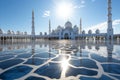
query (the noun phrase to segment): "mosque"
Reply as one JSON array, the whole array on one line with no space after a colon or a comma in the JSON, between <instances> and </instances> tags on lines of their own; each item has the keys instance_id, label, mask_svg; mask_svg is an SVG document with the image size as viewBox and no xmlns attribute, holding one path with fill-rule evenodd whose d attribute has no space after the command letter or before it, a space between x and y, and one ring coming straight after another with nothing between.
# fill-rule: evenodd
<instances>
[{"instance_id":1,"label":"mosque","mask_svg":"<svg viewBox=\"0 0 120 80\"><path fill-rule=\"evenodd\" d=\"M56 30L52 30L52 33L51 31L50 36L55 35L57 35L58 39L75 39L75 37L77 37L79 33L79 27L78 29L77 25L73 25L75 26L73 27L71 22L69 21L67 21L64 26L65 27L62 27L59 25Z\"/></svg>"},{"instance_id":2,"label":"mosque","mask_svg":"<svg viewBox=\"0 0 120 80\"><path fill-rule=\"evenodd\" d=\"M79 27L76 25L73 26L71 22L69 21L67 21L63 27L59 25L56 29L51 31L51 24L49 20L49 38L56 39L73 39L71 40L78 39L91 39L89 38L94 39L99 39L97 38L105 39L107 35L106 33L100 33L100 31L98 28L93 34L91 29L90 31L89 29L88 33L85 33L85 30L82 31L82 19L80 19L80 27ZM113 35L114 34L110 35L113 36ZM42 36L42 31L41 34Z\"/></svg>"},{"instance_id":3,"label":"mosque","mask_svg":"<svg viewBox=\"0 0 120 80\"><path fill-rule=\"evenodd\" d=\"M113 34L114 32L112 25L112 15L111 11L112 9L111 4L111 0L108 0L108 21L107 19L108 23L107 21L108 26L107 29L107 33L100 33L100 30L98 29L94 32L92 32L92 30L87 31L89 32L85 32L85 30L82 30L82 19L80 19L80 24L79 28L77 25L71 25L73 24L69 21L66 22L64 26L60 26L60 24L55 30L51 30L51 21L49 20L49 31L48 35L46 31L44 34L41 31L39 35L36 35L35 33L34 18L34 11L32 11L32 29L31 34L27 34L27 32L22 32L18 31L15 33L14 31L8 30L7 33L4 33L2 29L0 29L0 41L8 41L6 40L15 41L23 40L27 41L33 39L31 40L47 39L60 39L58 40L65 39L70 39L74 40L76 39L91 40L89 39L94 40L107 40L120 39L120 34Z\"/></svg>"}]
</instances>

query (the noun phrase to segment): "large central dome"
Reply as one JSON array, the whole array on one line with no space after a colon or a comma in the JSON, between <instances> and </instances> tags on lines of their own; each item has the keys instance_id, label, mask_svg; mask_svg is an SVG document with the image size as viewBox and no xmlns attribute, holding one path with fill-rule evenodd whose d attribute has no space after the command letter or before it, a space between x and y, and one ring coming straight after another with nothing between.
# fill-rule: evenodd
<instances>
[{"instance_id":1,"label":"large central dome","mask_svg":"<svg viewBox=\"0 0 120 80\"><path fill-rule=\"evenodd\" d=\"M72 23L69 21L68 20L65 24L65 28L70 29L72 28Z\"/></svg>"}]
</instances>

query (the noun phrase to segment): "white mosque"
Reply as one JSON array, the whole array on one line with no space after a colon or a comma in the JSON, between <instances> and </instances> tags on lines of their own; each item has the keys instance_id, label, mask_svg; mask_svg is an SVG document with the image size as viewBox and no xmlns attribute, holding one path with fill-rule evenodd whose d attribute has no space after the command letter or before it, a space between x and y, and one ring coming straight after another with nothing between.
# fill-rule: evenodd
<instances>
[{"instance_id":1,"label":"white mosque","mask_svg":"<svg viewBox=\"0 0 120 80\"><path fill-rule=\"evenodd\" d=\"M50 36L55 35L57 35L59 39L75 39L75 37L77 37L79 33L79 28L75 25L73 26L75 27L73 27L71 22L69 21L67 21L64 26L65 27L62 27L59 25L56 30L52 30L52 33L51 31Z\"/></svg>"},{"instance_id":2,"label":"white mosque","mask_svg":"<svg viewBox=\"0 0 120 80\"><path fill-rule=\"evenodd\" d=\"M80 24L79 28L77 25L71 25L73 24L69 21L66 22L64 26L60 26L60 24L55 30L51 30L51 22L49 19L49 31L48 35L46 31L44 34L41 32L40 31L40 35L35 35L34 17L34 11L32 11L32 30L31 34L27 34L27 32L22 32L18 31L15 33L14 31L8 30L7 33L4 33L2 29L0 29L0 41L10 40L13 41L26 40L30 40L30 39L34 40L45 39L61 39L59 40L64 39L72 39L72 40L76 39L91 40L89 39L94 40L107 40L120 39L120 34L113 34L114 32L113 33L112 22L112 15L111 11L112 9L111 4L111 0L108 0L108 22L107 33L100 33L100 30L98 29L94 32L92 32L92 30L87 31L89 32L85 32L85 30L82 30L82 19L80 19Z\"/></svg>"}]
</instances>

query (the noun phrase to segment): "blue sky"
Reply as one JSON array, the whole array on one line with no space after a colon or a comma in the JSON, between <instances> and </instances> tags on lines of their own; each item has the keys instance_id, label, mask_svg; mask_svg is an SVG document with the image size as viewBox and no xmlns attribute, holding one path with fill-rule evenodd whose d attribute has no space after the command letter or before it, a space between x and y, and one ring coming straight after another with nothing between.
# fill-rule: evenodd
<instances>
[{"instance_id":1,"label":"blue sky","mask_svg":"<svg viewBox=\"0 0 120 80\"><path fill-rule=\"evenodd\" d=\"M48 26L49 18L51 21L51 25L52 29L58 28L56 27L59 25L64 26L65 22L68 20L72 22L73 26L76 25L79 27L80 18L82 18L82 28L87 31L86 32L90 29L91 29L94 31L96 29L100 29L102 33L103 32L106 32L107 23L106 25L107 17L107 0L0 0L0 28L4 30L5 32L10 29L11 30L15 31L15 32L19 30L20 31L22 32L27 31L30 35L31 31L32 11L34 8L35 18L35 28L36 34L39 34L39 32L48 32ZM112 16L113 22L114 32L116 33L120 33L120 12L120 0L112 0L112 10L113 18ZM65 18L64 18L57 14L58 10L59 12L58 5L61 5L62 3L66 3L66 5L72 5L71 9L72 9L71 15Z\"/></svg>"}]
</instances>

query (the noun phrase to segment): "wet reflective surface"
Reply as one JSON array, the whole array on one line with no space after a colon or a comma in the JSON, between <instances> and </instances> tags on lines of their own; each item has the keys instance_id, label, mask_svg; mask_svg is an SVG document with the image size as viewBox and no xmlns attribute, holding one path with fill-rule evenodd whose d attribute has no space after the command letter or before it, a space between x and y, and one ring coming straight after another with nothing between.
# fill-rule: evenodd
<instances>
[{"instance_id":1,"label":"wet reflective surface","mask_svg":"<svg viewBox=\"0 0 120 80\"><path fill-rule=\"evenodd\" d=\"M118 42L99 42L101 41L93 42L88 42L76 40L77 41L71 40L61 40L51 41L45 40L47 41L42 40L38 42L36 42L32 41L31 43L29 42L14 43L0 44L0 79L7 80L19 79L20 80L57 80L55 79L60 80L120 80L120 43Z\"/></svg>"}]
</instances>

